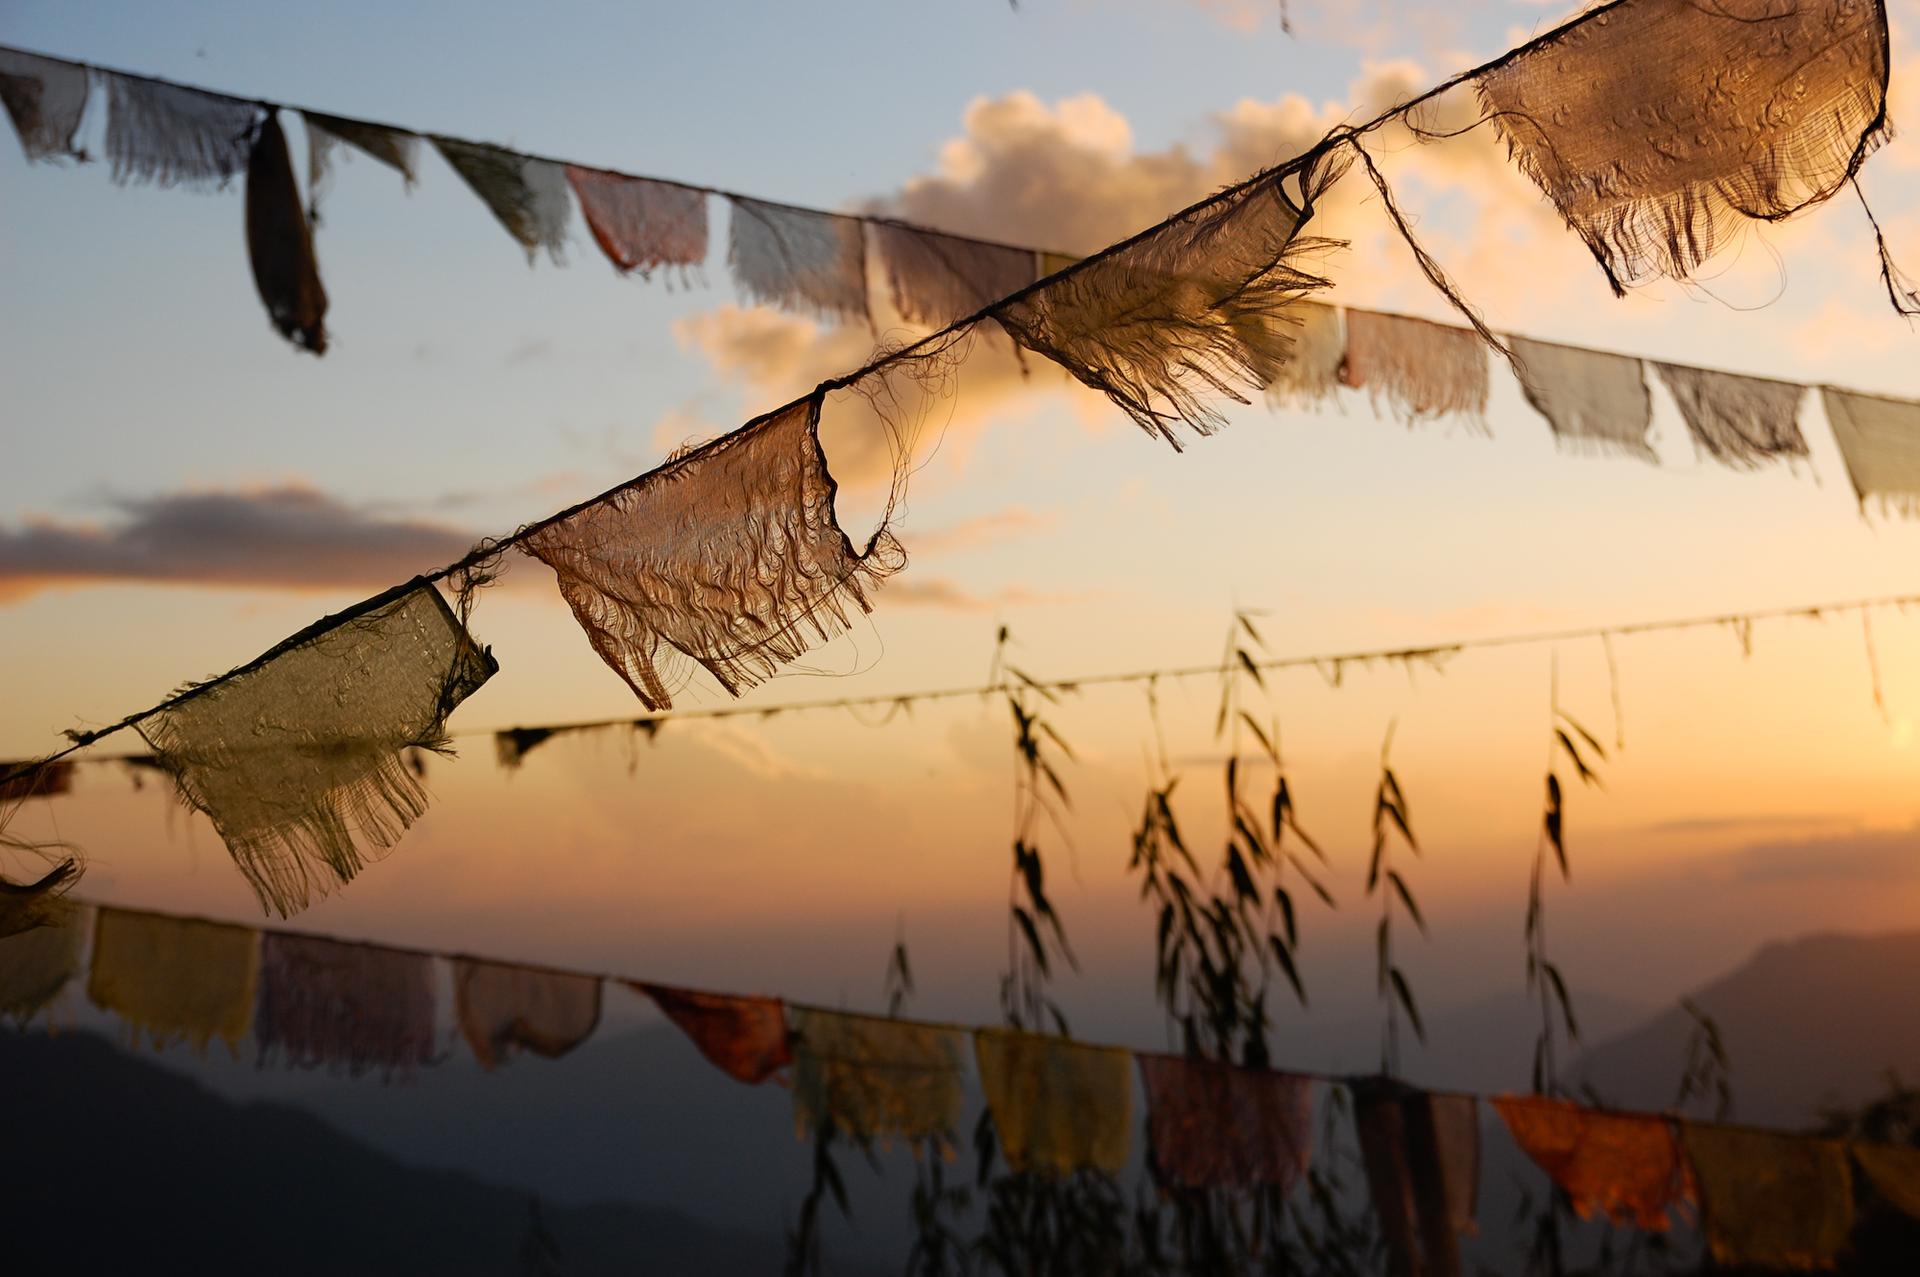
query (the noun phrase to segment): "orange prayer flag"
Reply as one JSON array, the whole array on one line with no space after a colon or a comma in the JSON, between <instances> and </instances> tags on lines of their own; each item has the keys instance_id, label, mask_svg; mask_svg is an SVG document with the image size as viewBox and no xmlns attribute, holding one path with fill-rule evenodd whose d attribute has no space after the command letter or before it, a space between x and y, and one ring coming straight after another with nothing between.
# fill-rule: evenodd
<instances>
[{"instance_id":1,"label":"orange prayer flag","mask_svg":"<svg viewBox=\"0 0 1920 1277\"><path fill-rule=\"evenodd\" d=\"M1541 1097L1502 1096L1491 1100L1516 1142L1568 1196L1581 1219L1603 1214L1615 1225L1630 1224L1661 1232L1669 1226L1669 1209L1694 1200L1696 1191L1670 1122L1657 1116L1604 1113L1569 1102Z\"/></svg>"},{"instance_id":2,"label":"orange prayer flag","mask_svg":"<svg viewBox=\"0 0 1920 1277\"><path fill-rule=\"evenodd\" d=\"M738 1081L749 1084L761 1083L792 1061L783 1003L775 998L720 995L635 982L630 986L649 997L691 1040L711 1063Z\"/></svg>"}]
</instances>

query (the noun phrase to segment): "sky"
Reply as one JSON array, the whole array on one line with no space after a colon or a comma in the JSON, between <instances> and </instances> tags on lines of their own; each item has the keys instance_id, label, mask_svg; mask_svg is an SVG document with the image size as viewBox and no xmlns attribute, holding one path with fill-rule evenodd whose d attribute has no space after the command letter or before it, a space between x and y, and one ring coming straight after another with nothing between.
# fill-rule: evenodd
<instances>
[{"instance_id":1,"label":"sky","mask_svg":"<svg viewBox=\"0 0 1920 1277\"><path fill-rule=\"evenodd\" d=\"M10 446L0 477L0 647L14 676L0 718L0 756L27 756L252 656L320 614L619 481L865 360L876 335L751 307L716 259L684 286L615 277L576 222L565 266L533 265L435 158L412 191L372 162L338 165L317 236L334 344L323 360L292 351L263 321L246 268L240 194L115 187L102 166L32 166L0 143L1 327ZM1664 389L1655 388L1658 465L1563 454L1498 366L1486 433L1448 422L1407 429L1354 393L1319 411L1235 408L1227 429L1176 454L1091 397L989 345L965 368L951 414L927 434L896 529L913 560L856 629L749 697L754 704L980 683L1002 624L1023 669L1058 678L1214 661L1235 608L1253 609L1276 657L1917 593L1915 525L1859 510L1814 396L1802 411L1813 455L1800 467L1737 475L1696 457ZM1266 4L976 0L929 11L886 3L683 7L448 5L64 5L0 3L0 43L820 207L888 210L949 229L1085 253L1523 38L1558 15L1537 3L1295 5L1291 37ZM1561 703L1612 748L1603 783L1569 796L1573 880L1549 891L1553 949L1575 987L1657 1007L1782 935L1920 925L1914 727L1920 706L1917 618L1886 611L1788 622L1660 636L1593 642L1463 653L1444 668L1279 674L1268 688L1304 825L1328 847L1338 909L1306 911L1303 962L1316 1016L1367 1013L1376 902L1362 896L1373 792L1386 730L1425 854L1407 866L1431 927L1407 960L1426 998L1459 1004L1519 987L1526 878L1535 852L1555 662ZM1005 706L962 699L875 724L842 712L669 725L655 741L573 737L502 773L483 735L429 770L437 804L389 856L293 926L873 1008L894 939L913 948L927 1013L991 1020L1004 944L1013 749ZM1846 199L1748 238L1693 287L1662 282L1615 300L1585 251L1484 133L1429 147L1386 133L1381 159L1425 241L1499 330L1887 394L1920 395L1911 328L1889 312L1864 215ZM1151 921L1125 871L1130 829L1151 776L1146 698L1124 686L1072 695L1049 712L1075 749L1072 816L1045 844L1082 967L1060 989L1089 1031L1151 1038ZM85 849L89 898L247 920L258 910L208 825L110 767L21 819ZM540 567L522 563L482 599L473 626L503 670L453 718L456 733L639 712L628 690L592 654ZM1369 194L1351 179L1327 199L1321 231L1351 241L1328 265L1334 301L1446 317ZM1161 710L1198 845L1219 840L1217 687L1199 679L1162 687ZM1920 258L1920 152L1897 138L1863 176L1897 256ZM856 412L826 427L850 530L878 506L872 444ZM1896 25L1895 120L1902 114L1907 33ZM679 703L718 707L726 694L696 682Z\"/></svg>"}]
</instances>

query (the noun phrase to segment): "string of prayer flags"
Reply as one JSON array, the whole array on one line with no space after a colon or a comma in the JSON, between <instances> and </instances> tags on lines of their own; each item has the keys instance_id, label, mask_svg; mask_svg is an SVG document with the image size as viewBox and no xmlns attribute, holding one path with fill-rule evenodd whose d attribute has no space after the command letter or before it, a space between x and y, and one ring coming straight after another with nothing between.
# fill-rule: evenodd
<instances>
[{"instance_id":1,"label":"string of prayer flags","mask_svg":"<svg viewBox=\"0 0 1920 1277\"><path fill-rule=\"evenodd\" d=\"M630 981L630 987L646 995L691 1040L705 1058L733 1079L746 1084L759 1084L790 1064L792 1057L784 1005L779 999L713 994Z\"/></svg>"},{"instance_id":2,"label":"string of prayer flags","mask_svg":"<svg viewBox=\"0 0 1920 1277\"><path fill-rule=\"evenodd\" d=\"M1062 1176L1089 1169L1115 1175L1125 1167L1130 1145L1132 1088L1129 1052L1118 1049L1084 1045L1065 1038L1000 1029L980 1029L974 1035L976 1060L1002 1154L1011 1170Z\"/></svg>"},{"instance_id":3,"label":"string of prayer flags","mask_svg":"<svg viewBox=\"0 0 1920 1277\"><path fill-rule=\"evenodd\" d=\"M850 615L871 610L865 591L905 564L904 549L883 525L857 553L833 515L834 484L817 437L821 398L818 393L711 444L693 450L578 512L541 528L526 538L522 547L554 569L563 595L596 650L651 710L667 709L684 660L699 664L734 696L846 629Z\"/></svg>"},{"instance_id":4,"label":"string of prayer flags","mask_svg":"<svg viewBox=\"0 0 1920 1277\"><path fill-rule=\"evenodd\" d=\"M531 264L542 248L556 264L562 262L571 208L565 170L554 162L529 157L498 147L433 135L431 140L441 155L485 204L505 230L524 248Z\"/></svg>"},{"instance_id":5,"label":"string of prayer flags","mask_svg":"<svg viewBox=\"0 0 1920 1277\"><path fill-rule=\"evenodd\" d=\"M568 164L565 173L596 244L620 274L636 272L645 280L660 266L678 267L682 275L705 262L708 254L707 198L697 189Z\"/></svg>"},{"instance_id":6,"label":"string of prayer flags","mask_svg":"<svg viewBox=\"0 0 1920 1277\"><path fill-rule=\"evenodd\" d=\"M1480 1154L1479 1128L1475 1101L1471 1097L1431 1095L1384 1078L1353 1081L1354 1117L1373 1205L1391 1254L1406 1277L1461 1277L1458 1237L1475 1230Z\"/></svg>"},{"instance_id":7,"label":"string of prayer flags","mask_svg":"<svg viewBox=\"0 0 1920 1277\"><path fill-rule=\"evenodd\" d=\"M1887 36L1883 6L1861 0L1717 0L1628 0L1514 55L1477 77L1483 104L1513 158L1587 244L1615 291L1659 274L1685 280L1750 219L1777 221L1836 194L1884 134Z\"/></svg>"},{"instance_id":8,"label":"string of prayer flags","mask_svg":"<svg viewBox=\"0 0 1920 1277\"><path fill-rule=\"evenodd\" d=\"M294 1068L328 1068L356 1076L376 1071L389 1078L432 1063L435 1051L434 965L430 956L320 937L268 932L262 938L258 997L252 1026L261 1064L278 1055Z\"/></svg>"},{"instance_id":9,"label":"string of prayer flags","mask_svg":"<svg viewBox=\"0 0 1920 1277\"><path fill-rule=\"evenodd\" d=\"M518 1048L551 1059L562 1057L586 1040L598 1025L601 1013L602 985L600 978L461 957L452 959L456 1020L478 1063L489 1072L499 1067Z\"/></svg>"},{"instance_id":10,"label":"string of prayer flags","mask_svg":"<svg viewBox=\"0 0 1920 1277\"><path fill-rule=\"evenodd\" d=\"M1735 1267L1819 1269L1833 1267L1850 1234L1855 1216L1851 1174L1845 1146L1837 1141L1682 1122L1681 1137L1698 1184L1704 1227L1715 1263Z\"/></svg>"},{"instance_id":11,"label":"string of prayer flags","mask_svg":"<svg viewBox=\"0 0 1920 1277\"><path fill-rule=\"evenodd\" d=\"M1164 1185L1194 1188L1251 1188L1272 1185L1284 1198L1308 1172L1312 1149L1312 1081L1306 1077L1185 1057L1143 1054L1137 1059L1146 1095L1151 1164L1157 1180Z\"/></svg>"},{"instance_id":12,"label":"string of prayer flags","mask_svg":"<svg viewBox=\"0 0 1920 1277\"><path fill-rule=\"evenodd\" d=\"M1821 388L1827 417L1862 509L1870 496L1878 498L1883 506L1909 513L1920 511L1920 403L1847 392L1830 387Z\"/></svg>"},{"instance_id":13,"label":"string of prayer flags","mask_svg":"<svg viewBox=\"0 0 1920 1277\"><path fill-rule=\"evenodd\" d=\"M328 302L319 274L306 212L299 194L287 145L276 111L269 111L250 154L246 191L247 242L254 281L274 327L286 339L318 356L325 353L327 342L324 320Z\"/></svg>"},{"instance_id":14,"label":"string of prayer flags","mask_svg":"<svg viewBox=\"0 0 1920 1277\"><path fill-rule=\"evenodd\" d=\"M1750 470L1777 458L1804 459L1810 454L1798 423L1798 411L1805 389L1800 384L1657 362L1654 366L1678 406L1698 452L1736 470Z\"/></svg>"},{"instance_id":15,"label":"string of prayer flags","mask_svg":"<svg viewBox=\"0 0 1920 1277\"><path fill-rule=\"evenodd\" d=\"M994 315L1020 345L1059 364L1078 381L1106 395L1146 432L1180 448L1179 423L1205 437L1225 424L1214 396L1248 402L1237 386L1263 390L1277 379L1292 354L1289 326L1273 321L1307 295L1330 284L1302 269L1302 261L1327 247L1324 241L1295 238L1307 214L1289 199L1276 175L1251 183L1221 202L1187 212L1119 250L999 308Z\"/></svg>"},{"instance_id":16,"label":"string of prayer flags","mask_svg":"<svg viewBox=\"0 0 1920 1277\"><path fill-rule=\"evenodd\" d=\"M247 168L259 112L253 103L197 89L134 77L105 74L108 107L105 147L116 183L149 182L166 188L177 184L197 189L221 186Z\"/></svg>"},{"instance_id":17,"label":"string of prayer flags","mask_svg":"<svg viewBox=\"0 0 1920 1277\"><path fill-rule=\"evenodd\" d=\"M333 154L337 146L344 144L367 155L401 174L407 187L411 188L417 177L418 136L413 134L374 124L302 110L307 136L311 219L317 224L319 219L317 210L322 191L332 170Z\"/></svg>"},{"instance_id":18,"label":"string of prayer flags","mask_svg":"<svg viewBox=\"0 0 1920 1277\"><path fill-rule=\"evenodd\" d=\"M1490 392L1488 351L1472 331L1415 318L1354 309L1346 310L1346 345L1339 378L1345 387L1367 389L1377 409L1384 402L1408 425L1450 414L1461 414L1477 424L1483 422Z\"/></svg>"},{"instance_id":19,"label":"string of prayer flags","mask_svg":"<svg viewBox=\"0 0 1920 1277\"><path fill-rule=\"evenodd\" d=\"M427 791L403 759L406 749L443 749L445 717L498 669L492 657L477 646L434 586L416 581L387 602L345 621L331 622L222 681L173 701L137 726L174 778L184 802L208 815L263 905L287 917L361 870L370 851L390 847L428 805Z\"/></svg>"},{"instance_id":20,"label":"string of prayer flags","mask_svg":"<svg viewBox=\"0 0 1920 1277\"><path fill-rule=\"evenodd\" d=\"M1312 404L1332 398L1340 385L1341 369L1345 354L1345 341L1339 310L1332 305L1308 301L1289 307L1280 317L1279 322L1291 326L1291 356L1267 390L1268 403L1275 408L1291 404Z\"/></svg>"},{"instance_id":21,"label":"string of prayer flags","mask_svg":"<svg viewBox=\"0 0 1920 1277\"><path fill-rule=\"evenodd\" d=\"M1579 451L1627 456L1657 464L1658 458L1649 441L1652 424L1652 401L1641 360L1513 336L1509 342L1523 374L1521 384L1526 401L1547 420L1559 445Z\"/></svg>"},{"instance_id":22,"label":"string of prayer flags","mask_svg":"<svg viewBox=\"0 0 1920 1277\"><path fill-rule=\"evenodd\" d=\"M865 258L865 223L860 219L735 196L730 198L729 261L735 280L744 292L758 301L829 318L869 318Z\"/></svg>"},{"instance_id":23,"label":"string of prayer flags","mask_svg":"<svg viewBox=\"0 0 1920 1277\"><path fill-rule=\"evenodd\" d=\"M1890 1204L1910 1218L1920 1222L1920 1147L1860 1143L1849 1146L1849 1152L1876 1192Z\"/></svg>"},{"instance_id":24,"label":"string of prayer flags","mask_svg":"<svg viewBox=\"0 0 1920 1277\"><path fill-rule=\"evenodd\" d=\"M887 222L875 222L871 226L880 260L884 263L895 311L907 321L939 328L978 312L1001 299L1034 283L1040 277L1038 256L1033 252Z\"/></svg>"},{"instance_id":25,"label":"string of prayer flags","mask_svg":"<svg viewBox=\"0 0 1920 1277\"><path fill-rule=\"evenodd\" d=\"M23 1026L52 1002L79 972L87 909L61 898L44 906L35 925L16 930L10 926L0 925L0 1015Z\"/></svg>"},{"instance_id":26,"label":"string of prayer flags","mask_svg":"<svg viewBox=\"0 0 1920 1277\"><path fill-rule=\"evenodd\" d=\"M87 992L93 1005L121 1016L136 1031L149 1035L157 1049L182 1039L201 1052L217 1037L238 1055L238 1043L248 1032L254 1008L260 936L251 929L208 921L132 912L102 906L97 912Z\"/></svg>"},{"instance_id":27,"label":"string of prayer flags","mask_svg":"<svg viewBox=\"0 0 1920 1277\"><path fill-rule=\"evenodd\" d=\"M1491 1100L1515 1141L1567 1196L1580 1219L1603 1216L1615 1225L1631 1224L1654 1232L1668 1229L1670 1212L1696 1199L1690 1173L1669 1119L1654 1116L1598 1112L1570 1102L1542 1097L1501 1096Z\"/></svg>"},{"instance_id":28,"label":"string of prayer flags","mask_svg":"<svg viewBox=\"0 0 1920 1277\"><path fill-rule=\"evenodd\" d=\"M67 758L48 762L21 761L0 763L0 774L10 777L0 783L0 803L10 803L31 798L63 795L70 792L75 763Z\"/></svg>"},{"instance_id":29,"label":"string of prayer flags","mask_svg":"<svg viewBox=\"0 0 1920 1277\"><path fill-rule=\"evenodd\" d=\"M30 161L82 157L75 142L89 101L91 83L85 67L42 57L22 51L0 48L0 102L11 119L24 153Z\"/></svg>"},{"instance_id":30,"label":"string of prayer flags","mask_svg":"<svg viewBox=\"0 0 1920 1277\"><path fill-rule=\"evenodd\" d=\"M864 1145L898 1138L906 1142L935 1141L949 1145L962 1116L964 1037L952 1030L907 1022L840 1013L816 1008L792 1007L789 1016L794 1042L794 1096L796 1127L802 1139L829 1127Z\"/></svg>"}]
</instances>

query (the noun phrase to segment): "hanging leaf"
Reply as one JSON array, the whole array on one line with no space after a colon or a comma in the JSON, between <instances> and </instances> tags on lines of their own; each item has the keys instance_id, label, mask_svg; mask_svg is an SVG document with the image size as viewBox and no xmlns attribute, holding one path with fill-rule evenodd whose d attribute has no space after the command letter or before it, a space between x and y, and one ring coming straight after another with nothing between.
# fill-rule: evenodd
<instances>
[{"instance_id":1,"label":"hanging leaf","mask_svg":"<svg viewBox=\"0 0 1920 1277\"><path fill-rule=\"evenodd\" d=\"M1571 1000L1559 969L1553 963L1547 962L1542 965L1560 1008L1569 1038L1577 1041L1580 1035Z\"/></svg>"},{"instance_id":2,"label":"hanging leaf","mask_svg":"<svg viewBox=\"0 0 1920 1277\"><path fill-rule=\"evenodd\" d=\"M1427 931L1424 919L1404 880L1397 871L1388 870L1386 877L1411 917L1423 934Z\"/></svg>"},{"instance_id":3,"label":"hanging leaf","mask_svg":"<svg viewBox=\"0 0 1920 1277\"><path fill-rule=\"evenodd\" d=\"M1396 997L1407 1013L1417 1037L1423 1044L1426 1040L1424 1026L1408 984L1399 968L1395 967L1388 974Z\"/></svg>"},{"instance_id":4,"label":"hanging leaf","mask_svg":"<svg viewBox=\"0 0 1920 1277\"><path fill-rule=\"evenodd\" d=\"M1277 963L1293 988L1300 1003L1305 1006L1308 1000L1289 947L1277 936L1269 936L1269 944Z\"/></svg>"},{"instance_id":5,"label":"hanging leaf","mask_svg":"<svg viewBox=\"0 0 1920 1277\"><path fill-rule=\"evenodd\" d=\"M1563 799L1562 790L1556 775L1550 773L1547 779L1547 807L1545 815L1545 832L1554 851L1564 879L1570 879L1570 871L1563 840Z\"/></svg>"}]
</instances>

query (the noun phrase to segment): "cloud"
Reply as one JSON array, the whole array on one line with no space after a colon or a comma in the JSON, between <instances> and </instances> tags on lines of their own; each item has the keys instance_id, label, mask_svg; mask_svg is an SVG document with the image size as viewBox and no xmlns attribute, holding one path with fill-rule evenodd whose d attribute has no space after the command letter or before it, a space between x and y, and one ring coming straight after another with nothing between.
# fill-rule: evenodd
<instances>
[{"instance_id":1,"label":"cloud","mask_svg":"<svg viewBox=\"0 0 1920 1277\"><path fill-rule=\"evenodd\" d=\"M878 598L887 606L915 606L956 611L981 612L1010 607L1043 605L1078 602L1091 596L1085 594L1041 593L1018 586L1007 587L988 594L980 594L967 590L948 577L926 578L904 577L887 582Z\"/></svg>"},{"instance_id":2,"label":"cloud","mask_svg":"<svg viewBox=\"0 0 1920 1277\"><path fill-rule=\"evenodd\" d=\"M1864 830L1826 837L1772 841L1750 845L1731 854L1728 861L1735 879L1745 884L1802 883L1812 881L1889 882L1910 880L1920 873L1920 824L1901 830Z\"/></svg>"},{"instance_id":3,"label":"cloud","mask_svg":"<svg viewBox=\"0 0 1920 1277\"><path fill-rule=\"evenodd\" d=\"M912 537L915 555L962 552L998 542L1052 529L1059 521L1058 512L1038 512L1016 505L941 528L917 532Z\"/></svg>"},{"instance_id":4,"label":"cloud","mask_svg":"<svg viewBox=\"0 0 1920 1277\"><path fill-rule=\"evenodd\" d=\"M0 526L0 602L14 601L48 588L113 580L308 590L379 586L406 579L461 556L477 537L471 532L445 524L377 515L298 482L257 488L196 490L112 501L117 518L95 524L29 518L16 527Z\"/></svg>"}]
</instances>

